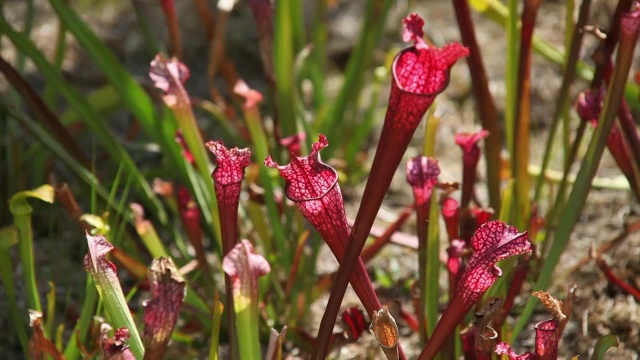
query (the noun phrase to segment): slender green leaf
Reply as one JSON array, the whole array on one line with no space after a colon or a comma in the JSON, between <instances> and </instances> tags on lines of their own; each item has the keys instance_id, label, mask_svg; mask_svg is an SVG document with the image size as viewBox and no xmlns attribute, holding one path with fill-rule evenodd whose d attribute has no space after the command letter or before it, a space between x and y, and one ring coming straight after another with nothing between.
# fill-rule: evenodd
<instances>
[{"instance_id":1,"label":"slender green leaf","mask_svg":"<svg viewBox=\"0 0 640 360\"><path fill-rule=\"evenodd\" d=\"M14 227L5 227L0 230L0 274L5 292L9 305L9 315L13 324L13 328L17 335L25 357L28 357L28 346L29 342L25 326L25 322L20 315L24 313L18 309L18 300L15 285L11 258L9 249L18 243L18 230Z\"/></svg>"},{"instance_id":2,"label":"slender green leaf","mask_svg":"<svg viewBox=\"0 0 640 360\"><path fill-rule=\"evenodd\" d=\"M294 13L296 0L280 0L275 2L275 23L274 46L274 70L277 86L276 102L278 119L282 136L289 136L297 133L294 106L294 88L293 79L291 75L291 69L293 69L294 55Z\"/></svg>"},{"instance_id":3,"label":"slender green leaf","mask_svg":"<svg viewBox=\"0 0 640 360\"><path fill-rule=\"evenodd\" d=\"M637 40L637 34L635 40L627 42L626 46L619 46L614 72L608 89L603 108L600 114L595 131L583 160L575 182L566 204L559 215L560 221L550 249L544 261L538 278L533 290L545 290L549 284L554 270L564 251L585 203L605 148L607 138L612 128L623 97L624 85L627 79L631 65L634 47ZM534 310L537 300L532 296L527 302L524 309L515 326L512 335L515 340L528 321Z\"/></svg>"},{"instance_id":4,"label":"slender green leaf","mask_svg":"<svg viewBox=\"0 0 640 360\"><path fill-rule=\"evenodd\" d=\"M27 294L27 306L31 309L41 312L42 310L35 274L35 265L33 247L32 216L33 208L28 204L28 199L35 198L45 202L52 203L54 199L54 191L52 185L43 185L35 189L18 192L11 197L9 204L9 209L13 216L13 220L18 232L18 243L20 259L22 264L24 276L24 284Z\"/></svg>"},{"instance_id":5,"label":"slender green leaf","mask_svg":"<svg viewBox=\"0 0 640 360\"><path fill-rule=\"evenodd\" d=\"M427 332L430 337L435 329L438 319L439 276L440 268L440 259L439 261L440 251L439 224L439 209L438 198L435 194L431 196L430 209L430 213L429 217L431 220L428 225L428 238L427 253L426 284L420 284L421 288L425 289L420 296L426 296L425 307L426 305L425 314L427 318Z\"/></svg>"},{"instance_id":6,"label":"slender green leaf","mask_svg":"<svg viewBox=\"0 0 640 360\"><path fill-rule=\"evenodd\" d=\"M596 344L592 355L590 360L605 360L605 355L608 350L613 347L617 347L619 344L617 337L614 335L610 334L602 337L598 340Z\"/></svg>"},{"instance_id":7,"label":"slender green leaf","mask_svg":"<svg viewBox=\"0 0 640 360\"><path fill-rule=\"evenodd\" d=\"M349 59L344 77L344 82L336 99L324 118L318 118L314 126L318 130L336 143L340 143L343 134L344 136L343 126L336 126L345 122L345 114L349 107L354 105L359 96L363 84L364 76L367 72L362 70L368 68L373 57L374 52L384 31L384 26L392 2L388 0L369 0L367 3L366 13L361 31L360 32L361 36L357 45L353 53ZM332 152L332 149L328 149L329 156Z\"/></svg>"},{"instance_id":8,"label":"slender green leaf","mask_svg":"<svg viewBox=\"0 0 640 360\"><path fill-rule=\"evenodd\" d=\"M222 314L224 306L220 301L216 299L214 303L212 314L212 328L210 340L211 341L209 355L209 360L218 360L218 351L219 343L220 329ZM233 311L233 309L228 309L228 311Z\"/></svg>"},{"instance_id":9,"label":"slender green leaf","mask_svg":"<svg viewBox=\"0 0 640 360\"><path fill-rule=\"evenodd\" d=\"M29 39L14 31L2 16L0 19L0 31L6 34L13 43L33 61L40 70L64 97L97 136L101 142L113 157L115 161L122 163L131 175L135 177L144 197L145 204L152 208L153 212L163 224L167 222L167 215L159 200L155 195L147 181L125 149L117 142L106 126L107 121L87 103L86 99L64 79L58 69L49 64L43 55Z\"/></svg>"},{"instance_id":10,"label":"slender green leaf","mask_svg":"<svg viewBox=\"0 0 640 360\"><path fill-rule=\"evenodd\" d=\"M477 12L481 13L498 24L506 28L507 19L509 15L509 10L501 3L497 0L469 0L470 4ZM565 64L565 55L560 51L547 42L534 35L532 43L534 51L556 64L561 65ZM588 66L582 62L577 63L576 71L579 77L585 80L592 80L594 73L593 68ZM640 96L640 86L628 82L625 87L625 96L629 99L638 99ZM633 100L629 105L636 111L640 105L640 102Z\"/></svg>"}]
</instances>

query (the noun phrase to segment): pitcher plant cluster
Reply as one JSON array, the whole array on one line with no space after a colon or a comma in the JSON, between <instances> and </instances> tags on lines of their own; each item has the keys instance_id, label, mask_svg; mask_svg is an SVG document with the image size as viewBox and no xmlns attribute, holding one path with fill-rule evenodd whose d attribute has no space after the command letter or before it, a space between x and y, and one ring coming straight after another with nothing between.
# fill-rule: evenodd
<instances>
[{"instance_id":1,"label":"pitcher plant cluster","mask_svg":"<svg viewBox=\"0 0 640 360\"><path fill-rule=\"evenodd\" d=\"M118 175L109 192L96 172L101 161L87 156L55 110L55 97L42 98L13 66L0 57L0 69L22 101L33 106L46 127L14 109L6 110L82 180L105 212L97 216L85 211L68 185L56 183L14 194L8 203L14 225L0 229L0 266L11 312L12 333L25 355L35 358L76 359L100 356L106 359L158 359L178 356L170 348L204 347L210 359L282 359L294 346L315 359L334 357L343 346L361 341L369 330L380 348L374 357L440 359L556 359L563 332L571 316L575 286L566 295L545 292L584 205L605 148L610 152L637 201L640 197L640 141L633 116L640 106L638 85L628 81L640 29L638 1L620 0L606 36L602 37L588 87L572 100L568 89L578 75L581 38L599 33L586 26L591 0L583 0L562 61L563 79L540 171L532 175L529 166L531 51L535 50L533 30L540 0L526 0L519 16L517 0L508 0L508 9L487 1L512 40L507 52L507 95L504 123L500 123L488 82L467 1L452 0L462 40L437 47L425 38L423 17L413 12L403 20L402 39L410 45L396 53L388 69L379 67L370 89L376 97L390 78L390 91L379 135L373 135L376 100L357 125L345 120L358 110L363 78L357 67L368 68L390 1L370 1L366 9L362 44L357 46L345 74L343 89L335 100L327 100L322 75L329 1L318 1L318 17L311 35L316 48L304 47L300 23L290 14L300 11L296 2L249 0L258 35L256 45L263 63L265 89L259 92L241 78L224 45L224 31L235 2L219 2L215 13L205 1L194 1L209 47L207 77L211 101L189 95L184 83L193 76L185 63L175 4L170 0L161 1L171 44L168 53L160 51L150 63L148 79L160 94L142 88L64 0L50 0L64 31L73 34L105 74L110 85L147 137L162 148L162 165L171 169L150 181L121 143L113 139L101 112L64 79L23 33L18 32L0 16L0 32L51 81L51 92L59 93L118 165ZM72 329L54 328L55 287L42 307L36 278L30 198L58 203L86 234L84 301ZM381 295L368 263L399 234L400 227L415 213L415 235L403 244L415 250L410 260L419 264L406 290L412 306L399 306ZM481 127L474 133L459 132L449 140L438 136L437 97L449 87L451 69L467 64ZM406 188L414 197L387 229L374 226L395 174L400 167L406 171ZM557 180L548 176L556 131L573 100L580 123L564 149L564 168ZM638 299L640 291L613 272L602 256L608 249L594 247L590 253L608 282ZM515 345L540 301L551 315L530 330L535 346L519 356ZM436 140L460 156L462 179L445 178L435 148ZM10 249L17 245L31 330L25 326L27 316L17 296ZM375 154L367 171L351 159L371 136L375 138ZM327 245L339 267L334 273L320 274L317 265L323 244ZM203 111L220 120L221 136L202 129L197 115ZM324 309L317 333L310 330L311 304L321 301ZM586 134L591 137L576 177L569 178ZM366 176L365 190L346 199L342 190ZM343 302L349 283L360 301L352 307ZM595 346L601 355L614 343L606 337ZM424 151L416 153L409 145L417 140L425 141ZM303 77L314 89L306 97L300 89ZM136 192L136 202L118 201L130 191ZM418 344L408 341L408 333L417 333ZM555 202L543 199L547 193L557 194ZM355 208L353 220L346 209Z\"/></svg>"}]
</instances>

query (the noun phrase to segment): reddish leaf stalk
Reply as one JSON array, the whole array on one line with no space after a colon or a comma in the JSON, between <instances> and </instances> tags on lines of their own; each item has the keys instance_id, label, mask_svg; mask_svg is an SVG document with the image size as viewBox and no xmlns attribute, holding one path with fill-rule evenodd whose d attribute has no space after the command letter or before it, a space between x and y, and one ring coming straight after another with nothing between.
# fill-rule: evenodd
<instances>
[{"instance_id":1,"label":"reddish leaf stalk","mask_svg":"<svg viewBox=\"0 0 640 360\"><path fill-rule=\"evenodd\" d=\"M216 196L219 208L223 254L224 257L232 250L239 240L238 225L238 211L240 195L246 167L250 164L250 149L241 149L235 148L227 149L222 141L208 141L205 146L216 156L217 166L211 175L214 181ZM238 358L236 333L235 312L229 310L228 315L230 352L233 359ZM228 309L234 309L231 277L225 275L226 300Z\"/></svg>"},{"instance_id":2,"label":"reddish leaf stalk","mask_svg":"<svg viewBox=\"0 0 640 360\"><path fill-rule=\"evenodd\" d=\"M456 143L461 147L463 154L463 174L462 191L460 204L460 208L467 208L474 194L474 187L476 180L477 168L480 158L480 150L478 143L480 140L486 138L489 134L487 130L482 130L473 134L456 134L455 139Z\"/></svg>"},{"instance_id":3,"label":"reddish leaf stalk","mask_svg":"<svg viewBox=\"0 0 640 360\"><path fill-rule=\"evenodd\" d=\"M447 260L446 265L448 273L449 287L449 298L452 298L455 293L464 265L462 261L465 251L465 242L455 238L447 249Z\"/></svg>"},{"instance_id":4,"label":"reddish leaf stalk","mask_svg":"<svg viewBox=\"0 0 640 360\"><path fill-rule=\"evenodd\" d=\"M620 107L618 115L619 124L626 141L629 150L633 156L633 161L632 165L634 170L634 174L637 174L638 169L640 166L640 138L632 115L627 101L623 97ZM637 199L640 199L640 191L635 192ZM640 180L636 177L636 181L640 182Z\"/></svg>"},{"instance_id":5,"label":"reddish leaf stalk","mask_svg":"<svg viewBox=\"0 0 640 360\"><path fill-rule=\"evenodd\" d=\"M154 260L149 269L149 279L151 286L151 292L152 298L143 304L145 310L143 320L145 325L142 339L145 347L145 354L144 359L149 360L162 359L179 315L182 304L185 296L186 286L184 280L177 270L173 262L170 258L160 258Z\"/></svg>"},{"instance_id":6,"label":"reddish leaf stalk","mask_svg":"<svg viewBox=\"0 0 640 360\"><path fill-rule=\"evenodd\" d=\"M459 227L460 231L460 239L464 241L468 245L473 235L478 228L476 219L470 207L460 208L460 223Z\"/></svg>"},{"instance_id":7,"label":"reddish leaf stalk","mask_svg":"<svg viewBox=\"0 0 640 360\"><path fill-rule=\"evenodd\" d=\"M640 180L636 174L631 158L631 151L628 144L623 137L620 127L614 123L606 141L607 148L618 166L629 182L630 186L636 197L640 198L640 187L639 189ZM594 127L596 126L603 104L605 93L604 87L597 90L587 90L579 94L575 104L577 113L583 121L588 122ZM619 112L622 112L622 104Z\"/></svg>"},{"instance_id":8,"label":"reddish leaf stalk","mask_svg":"<svg viewBox=\"0 0 640 360\"><path fill-rule=\"evenodd\" d=\"M67 183L63 183L54 187L55 195L56 202L62 206L65 211L73 220L77 222L80 227L87 231L91 230L91 226L82 220L81 221L81 217L84 213L82 209L78 203L76 197Z\"/></svg>"},{"instance_id":9,"label":"reddish leaf stalk","mask_svg":"<svg viewBox=\"0 0 640 360\"><path fill-rule=\"evenodd\" d=\"M516 267L507 292L501 311L495 317L494 326L497 330L501 328L515 301L515 297L519 294L525 281L530 269L530 259L521 259Z\"/></svg>"},{"instance_id":10,"label":"reddish leaf stalk","mask_svg":"<svg viewBox=\"0 0 640 360\"><path fill-rule=\"evenodd\" d=\"M636 126L625 98L622 99L618 113L618 118L621 128L634 160L632 164L632 168L637 181L640 181L637 177L640 176L639 172L640 162L640 140ZM638 39L638 33L640 30L640 8L634 11L625 13L621 16L621 34L619 48L632 52ZM640 192L636 193L637 198L640 198Z\"/></svg>"},{"instance_id":11,"label":"reddish leaf stalk","mask_svg":"<svg viewBox=\"0 0 640 360\"><path fill-rule=\"evenodd\" d=\"M125 251L117 247L114 247L111 252L113 259L129 273L134 279L139 280L143 280L140 284L139 288L144 288L146 281L144 281L147 274L147 266L139 262Z\"/></svg>"},{"instance_id":12,"label":"reddish leaf stalk","mask_svg":"<svg viewBox=\"0 0 640 360\"><path fill-rule=\"evenodd\" d=\"M468 50L457 43L450 44L441 49L428 46L422 38L424 21L416 14L411 14L405 21L406 29L403 38L414 42L414 46L402 50L396 57L392 65L393 81L385 120L380 138L360 207L353 226L346 253L338 273L338 279L330 297L328 305L320 326L318 348L314 358L324 359L331 332L336 320L348 282L347 274L351 274L356 266L360 254L368 236L387 189L418 124L437 95L445 89L448 82L450 67L460 58L468 55Z\"/></svg>"},{"instance_id":13,"label":"reddish leaf stalk","mask_svg":"<svg viewBox=\"0 0 640 360\"><path fill-rule=\"evenodd\" d=\"M393 223L385 229L384 233L377 237L373 243L367 247L363 249L361 256L362 260L365 264L369 262L372 258L376 256L382 248L390 242L393 235L395 233L401 228L414 211L415 208L414 205L409 205L402 211L394 223Z\"/></svg>"},{"instance_id":14,"label":"reddish leaf stalk","mask_svg":"<svg viewBox=\"0 0 640 360\"><path fill-rule=\"evenodd\" d=\"M181 219L184 225L187 236L195 251L199 267L207 271L209 270L206 258L203 240L203 236L200 219L200 209L189 193L188 189L181 185L178 190L178 206Z\"/></svg>"},{"instance_id":15,"label":"reddish leaf stalk","mask_svg":"<svg viewBox=\"0 0 640 360\"><path fill-rule=\"evenodd\" d=\"M43 330L42 321L43 316L42 312L30 309L29 311L30 327L34 330L29 342L29 353L32 359L46 359L50 356L53 360L64 360L65 358L63 354L58 350L53 342L46 337Z\"/></svg>"},{"instance_id":16,"label":"reddish leaf stalk","mask_svg":"<svg viewBox=\"0 0 640 360\"><path fill-rule=\"evenodd\" d=\"M347 338L353 341L357 341L360 337L367 327L366 322L364 315L361 310L357 307L350 307L345 310L342 314L342 318L343 322L347 325L348 330L346 331L347 335Z\"/></svg>"},{"instance_id":17,"label":"reddish leaf stalk","mask_svg":"<svg viewBox=\"0 0 640 360\"><path fill-rule=\"evenodd\" d=\"M173 0L162 0L162 6L165 16L167 23L170 39L170 52L171 56L175 56L179 59L183 59L182 48L182 44L180 32L178 19L176 13L175 5Z\"/></svg>"},{"instance_id":18,"label":"reddish leaf stalk","mask_svg":"<svg viewBox=\"0 0 640 360\"><path fill-rule=\"evenodd\" d=\"M482 226L476 233L471 241L474 252L470 259L458 285L457 290L446 309L418 359L432 359L445 343L461 320L480 298L485 291L495 282L502 272L494 263L515 255L531 252L531 245L528 240L526 232L520 234L515 227L509 226L499 221L491 221Z\"/></svg>"},{"instance_id":19,"label":"reddish leaf stalk","mask_svg":"<svg viewBox=\"0 0 640 360\"><path fill-rule=\"evenodd\" d=\"M252 12L258 33L260 52L266 78L268 82L275 85L275 79L273 67L272 51L273 41L273 19L274 15L273 2L269 0L248 0L249 6Z\"/></svg>"},{"instance_id":20,"label":"reddish leaf stalk","mask_svg":"<svg viewBox=\"0 0 640 360\"><path fill-rule=\"evenodd\" d=\"M445 224L449 242L459 238L459 218L460 208L457 200L451 197L446 197L442 202L441 207L441 211Z\"/></svg>"},{"instance_id":21,"label":"reddish leaf stalk","mask_svg":"<svg viewBox=\"0 0 640 360\"><path fill-rule=\"evenodd\" d=\"M215 20L212 24L212 29L211 36L209 39L207 77L212 97L223 109L227 110L227 107L222 96L218 92L218 90L215 84L215 77L221 63L227 59L225 41L226 30L227 21L235 1L226 1L222 2L218 2L217 10Z\"/></svg>"},{"instance_id":22,"label":"reddish leaf stalk","mask_svg":"<svg viewBox=\"0 0 640 360\"><path fill-rule=\"evenodd\" d=\"M487 168L487 183L490 202L491 207L499 212L500 202L500 157L502 136L498 122L498 112L488 85L488 78L482 60L482 54L475 36L475 28L468 3L464 0L452 0L463 44L469 49L469 57L467 62L472 79L471 84L473 94L478 107L479 117L483 128L489 132L485 148L485 153Z\"/></svg>"},{"instance_id":23,"label":"reddish leaf stalk","mask_svg":"<svg viewBox=\"0 0 640 360\"><path fill-rule=\"evenodd\" d=\"M594 76L591 83L591 89L597 89L602 86L608 66L607 64L610 60L617 43L620 37L621 29L621 18L623 14L629 12L634 1L635 0L620 0L617 5L611 21L610 28L604 41L599 48L595 50L594 58L596 58L596 65Z\"/></svg>"},{"instance_id":24,"label":"reddish leaf stalk","mask_svg":"<svg viewBox=\"0 0 640 360\"><path fill-rule=\"evenodd\" d=\"M345 213L343 200L336 170L321 161L319 151L329 145L325 135L320 135L318 142L314 143L310 155L302 158L292 156L291 163L285 166L280 166L271 159L270 155L265 161L265 165L280 170L280 174L286 181L285 189L287 197L294 202L299 210L305 217L318 231L340 263L342 263L349 235L349 230ZM381 306L362 260L358 258L358 263L352 276L347 277L352 281L352 286L370 316Z\"/></svg>"},{"instance_id":25,"label":"reddish leaf stalk","mask_svg":"<svg viewBox=\"0 0 640 360\"><path fill-rule=\"evenodd\" d=\"M597 251L592 247L590 254L591 258L595 260L598 266L605 276L610 283L614 284L620 288L625 292L633 296L637 300L635 301L640 301L640 291L624 281L614 274L614 273L607 263Z\"/></svg>"},{"instance_id":26,"label":"reddish leaf stalk","mask_svg":"<svg viewBox=\"0 0 640 360\"><path fill-rule=\"evenodd\" d=\"M303 258L305 248L310 234L310 230L305 230L299 237L297 243L295 252L294 257L285 288L285 297L289 298L290 295L297 277L298 275L306 276L299 272L300 263Z\"/></svg>"},{"instance_id":27,"label":"reddish leaf stalk","mask_svg":"<svg viewBox=\"0 0 640 360\"><path fill-rule=\"evenodd\" d=\"M407 181L413 190L416 212L416 224L418 239L419 285L421 289L426 286L427 266L428 252L427 254L429 216L432 192L433 188L437 183L440 171L437 160L423 156L412 157L407 163L406 168L406 173ZM426 313L425 315L426 299L424 296L420 296L419 301L418 314L420 325L420 334L423 342L427 341Z\"/></svg>"},{"instance_id":28,"label":"reddish leaf stalk","mask_svg":"<svg viewBox=\"0 0 640 360\"><path fill-rule=\"evenodd\" d=\"M517 151L512 156L513 172L516 180L515 187L515 201L518 223L519 226L526 226L530 215L530 208L529 193L530 183L528 171L530 145L530 126L531 104L530 93L531 81L530 77L531 73L531 47L534 28L538 10L542 0L524 0L524 7L521 19L522 23L520 45L518 76L518 89L515 113L518 119L515 123L514 130L514 138L517 143Z\"/></svg>"},{"instance_id":29,"label":"reddish leaf stalk","mask_svg":"<svg viewBox=\"0 0 640 360\"><path fill-rule=\"evenodd\" d=\"M420 328L419 321L414 314L402 308L399 309L401 319L405 322L405 325L415 332L419 332Z\"/></svg>"}]
</instances>

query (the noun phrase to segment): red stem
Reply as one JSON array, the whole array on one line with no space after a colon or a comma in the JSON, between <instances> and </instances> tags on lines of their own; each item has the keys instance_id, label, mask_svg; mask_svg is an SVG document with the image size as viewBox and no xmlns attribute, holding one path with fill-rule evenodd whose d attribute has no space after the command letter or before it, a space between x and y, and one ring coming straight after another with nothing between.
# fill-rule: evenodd
<instances>
[{"instance_id":1,"label":"red stem","mask_svg":"<svg viewBox=\"0 0 640 360\"><path fill-rule=\"evenodd\" d=\"M600 64L596 61L597 67L596 65L594 76L591 83L591 89L599 89L604 80L605 74L607 71L607 63L612 55L620 36L620 19L622 14L629 11L634 0L619 0L612 19L610 28L607 34L606 40L602 43L600 48L596 49L595 55L601 60Z\"/></svg>"},{"instance_id":2,"label":"red stem","mask_svg":"<svg viewBox=\"0 0 640 360\"><path fill-rule=\"evenodd\" d=\"M408 219L414 210L414 206L409 204L402 212L398 217L395 222L386 229L383 234L376 238L374 242L362 251L361 256L362 261L366 264L386 245L391 241L392 236Z\"/></svg>"},{"instance_id":3,"label":"red stem","mask_svg":"<svg viewBox=\"0 0 640 360\"><path fill-rule=\"evenodd\" d=\"M463 43L470 50L467 62L472 79L471 84L474 97L478 107L479 117L483 128L489 131L489 135L485 143L485 153L487 169L487 183L491 207L498 213L500 206L500 180L499 173L500 155L502 140L502 133L498 124L498 112L488 85L488 78L482 60L482 54L475 36L475 28L467 0L452 0Z\"/></svg>"},{"instance_id":4,"label":"red stem","mask_svg":"<svg viewBox=\"0 0 640 360\"><path fill-rule=\"evenodd\" d=\"M615 275L604 259L598 254L595 259L598 266L604 274L608 281L614 284L622 289L622 290L631 295L637 300L635 301L640 301L640 291L629 284L623 281Z\"/></svg>"},{"instance_id":5,"label":"red stem","mask_svg":"<svg viewBox=\"0 0 640 360\"><path fill-rule=\"evenodd\" d=\"M177 17L173 0L162 0L162 6L166 19L170 38L170 42L171 46L170 53L171 55L176 57L179 59L183 59L182 49L182 45L180 32L179 25Z\"/></svg>"}]
</instances>

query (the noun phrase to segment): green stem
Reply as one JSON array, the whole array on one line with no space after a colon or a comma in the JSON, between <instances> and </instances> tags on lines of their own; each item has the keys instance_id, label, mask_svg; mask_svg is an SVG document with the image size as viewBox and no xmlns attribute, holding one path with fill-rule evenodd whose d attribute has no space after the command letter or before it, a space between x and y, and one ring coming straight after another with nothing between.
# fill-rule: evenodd
<instances>
[{"instance_id":1,"label":"green stem","mask_svg":"<svg viewBox=\"0 0 640 360\"><path fill-rule=\"evenodd\" d=\"M518 70L518 52L520 37L519 35L517 10L519 1L515 0L508 0L508 13L506 22L507 38L505 86L506 88L505 111L505 128L507 147L512 163L512 173L515 173L514 163L515 151L514 145L515 127L517 104Z\"/></svg>"},{"instance_id":2,"label":"green stem","mask_svg":"<svg viewBox=\"0 0 640 360\"><path fill-rule=\"evenodd\" d=\"M273 186L273 180L269 173L271 169L260 165L259 176L261 184L265 191L265 200L267 208L267 213L273 233L273 238L277 249L273 249L278 255L279 262L288 270L291 266L292 262L291 249L285 242L286 237L279 216L279 212L275 200ZM267 138L263 127L262 127L260 115L257 109L244 109L245 120L251 136L258 161L263 161L269 154Z\"/></svg>"},{"instance_id":3,"label":"green stem","mask_svg":"<svg viewBox=\"0 0 640 360\"><path fill-rule=\"evenodd\" d=\"M88 273L85 288L85 295L81 311L79 320L77 323L64 351L64 355L67 360L79 359L81 354L77 343L85 344L88 336L90 327L94 316L99 297L92 277Z\"/></svg>"},{"instance_id":4,"label":"green stem","mask_svg":"<svg viewBox=\"0 0 640 360\"><path fill-rule=\"evenodd\" d=\"M246 299L244 302L247 306L240 310L237 304L235 309L238 339L241 359L260 359L262 358L260 346L257 303L251 304L246 304ZM234 302L236 304L241 303L244 301L236 299Z\"/></svg>"},{"instance_id":5,"label":"green stem","mask_svg":"<svg viewBox=\"0 0 640 360\"><path fill-rule=\"evenodd\" d=\"M224 306L219 300L215 300L213 309L212 314L212 324L213 324L211 332L211 341L209 353L209 360L218 360L218 352L220 331L220 327L223 310Z\"/></svg>"},{"instance_id":6,"label":"green stem","mask_svg":"<svg viewBox=\"0 0 640 360\"><path fill-rule=\"evenodd\" d=\"M346 122L345 114L349 107L359 96L362 86L364 76L367 72L362 70L367 68L370 63L377 45L383 33L384 25L392 2L389 0L369 0L367 3L367 9L362 28L360 32L361 36L357 45L349 59L344 76L344 82L337 97L326 114L326 117L316 119L314 126L318 129L335 143L339 143L344 131L340 130L344 127L337 125ZM327 155L330 156L333 150L330 148Z\"/></svg>"},{"instance_id":7,"label":"green stem","mask_svg":"<svg viewBox=\"0 0 640 360\"><path fill-rule=\"evenodd\" d=\"M23 268L24 274L25 286L27 294L27 306L31 309L42 311L35 275L35 269L33 251L33 239L31 218L32 208L26 202L22 204L11 207L11 211L13 215L14 224L18 230L19 236L19 254Z\"/></svg>"},{"instance_id":8,"label":"green stem","mask_svg":"<svg viewBox=\"0 0 640 360\"><path fill-rule=\"evenodd\" d=\"M17 193L11 198L9 207L13 217L14 224L18 232L18 241L19 253L23 269L25 281L25 286L27 294L27 306L31 309L42 311L35 275L35 269L33 249L33 244L32 221L31 217L33 210L27 201L28 198L36 198L46 202L52 203L54 196L53 188L49 185L44 185L36 189Z\"/></svg>"},{"instance_id":9,"label":"green stem","mask_svg":"<svg viewBox=\"0 0 640 360\"><path fill-rule=\"evenodd\" d=\"M218 212L218 206L215 195L215 189L212 181L210 181L211 167L201 134L189 101L185 106L176 106L173 110L178 126L182 131L187 146L193 155L197 169L205 183L204 194L211 216L211 224L213 228L218 249L222 250L221 227ZM197 186L194 182L194 187Z\"/></svg>"},{"instance_id":10,"label":"green stem","mask_svg":"<svg viewBox=\"0 0 640 360\"><path fill-rule=\"evenodd\" d=\"M463 43L470 50L467 62L472 80L471 84L481 123L483 128L490 132L484 144L484 148L487 170L487 183L490 205L496 212L500 212L500 154L503 141L502 132L498 123L498 112L492 95L489 89L487 74L482 59L482 54L475 35L475 29L467 0L454 0L453 4Z\"/></svg>"},{"instance_id":11,"label":"green stem","mask_svg":"<svg viewBox=\"0 0 640 360\"><path fill-rule=\"evenodd\" d=\"M9 304L9 314L16 332L26 359L29 354L29 341L23 320L20 315L24 313L18 309L17 298L13 276L13 272L11 258L8 249L18 243L18 231L13 227L0 228L0 274Z\"/></svg>"},{"instance_id":12,"label":"green stem","mask_svg":"<svg viewBox=\"0 0 640 360\"><path fill-rule=\"evenodd\" d=\"M517 228L528 228L531 207L529 199L530 181L528 169L530 150L530 116L531 106L530 91L531 81L530 77L531 71L531 42L538 10L542 0L525 0L522 16L522 26L520 42L520 50L518 66L518 87L515 111L517 119L514 124L515 140L518 145L518 150L514 149L512 155L516 189L515 194L517 216L515 222Z\"/></svg>"},{"instance_id":13,"label":"green stem","mask_svg":"<svg viewBox=\"0 0 640 360\"><path fill-rule=\"evenodd\" d=\"M328 0L317 0L314 17L315 20L312 31L313 50L311 55L312 61L309 68L309 76L313 84L314 106L321 111L325 107L326 98L324 84L326 63L325 65L326 47L328 36L328 23L327 19L328 7Z\"/></svg>"},{"instance_id":14,"label":"green stem","mask_svg":"<svg viewBox=\"0 0 640 360\"><path fill-rule=\"evenodd\" d=\"M440 262L439 257L440 253L439 228L439 221L438 223L439 213L438 198L434 193L431 197L429 212L430 212L429 218L434 220L428 222L428 235L426 261L426 271L425 282L421 284L421 289L425 289L422 295L426 297L425 306L425 314L427 318L427 334L431 336L437 324L438 316L439 279Z\"/></svg>"},{"instance_id":15,"label":"green stem","mask_svg":"<svg viewBox=\"0 0 640 360\"><path fill-rule=\"evenodd\" d=\"M274 63L274 70L276 81L276 103L281 135L283 137L294 135L297 131L294 109L292 105L294 102L294 90L293 77L290 75L294 65L294 31L293 11L295 8L294 2L297 0L280 0L275 2Z\"/></svg>"}]
</instances>

